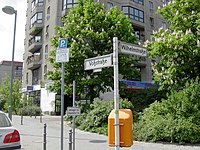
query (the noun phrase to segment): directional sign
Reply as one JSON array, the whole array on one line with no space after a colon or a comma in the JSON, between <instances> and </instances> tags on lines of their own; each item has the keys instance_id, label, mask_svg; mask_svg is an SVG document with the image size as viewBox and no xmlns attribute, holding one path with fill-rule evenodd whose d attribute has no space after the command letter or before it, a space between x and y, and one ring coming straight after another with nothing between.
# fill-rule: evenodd
<instances>
[{"instance_id":1,"label":"directional sign","mask_svg":"<svg viewBox=\"0 0 200 150\"><path fill-rule=\"evenodd\" d=\"M80 108L76 107L67 107L67 115L70 116L76 116L81 114L81 112Z\"/></svg>"},{"instance_id":2,"label":"directional sign","mask_svg":"<svg viewBox=\"0 0 200 150\"><path fill-rule=\"evenodd\" d=\"M85 70L92 70L105 67L109 67L112 66L112 55L114 54L107 54L109 55L105 55L97 57L86 59L84 60L84 64Z\"/></svg>"},{"instance_id":3,"label":"directional sign","mask_svg":"<svg viewBox=\"0 0 200 150\"><path fill-rule=\"evenodd\" d=\"M147 57L147 51L145 47L140 46L128 43L122 42L120 40L119 45L119 50L120 50L119 52L132 55Z\"/></svg>"},{"instance_id":4,"label":"directional sign","mask_svg":"<svg viewBox=\"0 0 200 150\"><path fill-rule=\"evenodd\" d=\"M62 62L69 62L69 48L65 48L67 49L57 49L56 52L56 62L59 62L57 63Z\"/></svg>"},{"instance_id":5,"label":"directional sign","mask_svg":"<svg viewBox=\"0 0 200 150\"><path fill-rule=\"evenodd\" d=\"M59 43L58 47L59 49L63 49L67 48L67 46L68 40L65 38L61 38L60 40L59 38L59 42L58 45Z\"/></svg>"}]
</instances>

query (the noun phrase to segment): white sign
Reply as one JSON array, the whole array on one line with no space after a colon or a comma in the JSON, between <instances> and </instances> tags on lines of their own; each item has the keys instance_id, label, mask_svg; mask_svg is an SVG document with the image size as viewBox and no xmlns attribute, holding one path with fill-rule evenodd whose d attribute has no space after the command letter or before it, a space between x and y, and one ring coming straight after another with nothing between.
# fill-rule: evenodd
<instances>
[{"instance_id":1,"label":"white sign","mask_svg":"<svg viewBox=\"0 0 200 150\"><path fill-rule=\"evenodd\" d=\"M80 108L76 107L67 107L67 115L70 116L76 116L81 114L81 112Z\"/></svg>"},{"instance_id":2,"label":"white sign","mask_svg":"<svg viewBox=\"0 0 200 150\"><path fill-rule=\"evenodd\" d=\"M84 61L84 66L85 70L89 70L101 68L105 67L109 67L112 66L112 55L114 54L108 54L110 55L105 55L97 57L86 59Z\"/></svg>"},{"instance_id":3,"label":"white sign","mask_svg":"<svg viewBox=\"0 0 200 150\"><path fill-rule=\"evenodd\" d=\"M119 45L119 49L121 53L123 53L133 55L147 57L147 51L145 47L140 46L128 43L122 42L120 40Z\"/></svg>"},{"instance_id":4,"label":"white sign","mask_svg":"<svg viewBox=\"0 0 200 150\"><path fill-rule=\"evenodd\" d=\"M56 61L57 63L62 62L69 62L69 48L65 48L67 49L57 49L56 52Z\"/></svg>"}]
</instances>

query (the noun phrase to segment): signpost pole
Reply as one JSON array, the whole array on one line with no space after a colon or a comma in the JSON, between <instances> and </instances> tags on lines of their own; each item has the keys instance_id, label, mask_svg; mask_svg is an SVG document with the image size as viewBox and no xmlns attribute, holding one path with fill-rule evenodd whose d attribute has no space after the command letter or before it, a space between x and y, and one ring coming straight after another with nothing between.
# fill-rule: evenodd
<instances>
[{"instance_id":1,"label":"signpost pole","mask_svg":"<svg viewBox=\"0 0 200 150\"><path fill-rule=\"evenodd\" d=\"M113 39L113 58L114 74L114 106L115 112L114 116L115 120L114 126L115 124L115 150L120 150L120 141L119 136L120 138L119 127L119 89L118 72L118 39L119 38L115 37Z\"/></svg>"},{"instance_id":2,"label":"signpost pole","mask_svg":"<svg viewBox=\"0 0 200 150\"><path fill-rule=\"evenodd\" d=\"M64 62L62 62L62 75L61 90L61 150L63 150L63 123L64 109Z\"/></svg>"},{"instance_id":3,"label":"signpost pole","mask_svg":"<svg viewBox=\"0 0 200 150\"><path fill-rule=\"evenodd\" d=\"M77 116L73 116L73 150L75 150L75 117ZM73 107L75 107L75 92L76 88L75 90L76 83L77 82L73 81Z\"/></svg>"},{"instance_id":4,"label":"signpost pole","mask_svg":"<svg viewBox=\"0 0 200 150\"><path fill-rule=\"evenodd\" d=\"M61 150L63 150L63 124L64 108L64 62L69 62L69 49L67 49L68 39L64 38L60 38L62 39L59 39L58 43L58 47L56 51L56 62L58 63L62 63L62 67L61 74L62 74L61 79Z\"/></svg>"}]
</instances>

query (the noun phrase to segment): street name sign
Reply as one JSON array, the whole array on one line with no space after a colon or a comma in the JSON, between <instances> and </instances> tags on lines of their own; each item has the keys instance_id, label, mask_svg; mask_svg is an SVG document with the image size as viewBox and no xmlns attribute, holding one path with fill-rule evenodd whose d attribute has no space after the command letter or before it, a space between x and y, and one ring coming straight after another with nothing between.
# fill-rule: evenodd
<instances>
[{"instance_id":1,"label":"street name sign","mask_svg":"<svg viewBox=\"0 0 200 150\"><path fill-rule=\"evenodd\" d=\"M93 70L105 67L109 67L112 66L113 62L112 64L112 55L114 54L107 54L109 55L105 55L97 57L86 59L84 61L84 69L87 70Z\"/></svg>"},{"instance_id":2,"label":"street name sign","mask_svg":"<svg viewBox=\"0 0 200 150\"><path fill-rule=\"evenodd\" d=\"M58 48L56 51L56 61L57 63L62 62L69 62L69 50L70 52L69 48L61 49Z\"/></svg>"},{"instance_id":3,"label":"street name sign","mask_svg":"<svg viewBox=\"0 0 200 150\"><path fill-rule=\"evenodd\" d=\"M81 112L80 108L76 107L67 107L67 115L70 116L76 116L81 114Z\"/></svg>"},{"instance_id":4,"label":"street name sign","mask_svg":"<svg viewBox=\"0 0 200 150\"><path fill-rule=\"evenodd\" d=\"M133 44L122 42L120 40L119 45L119 52L127 54L134 55L138 56L147 57L147 49L144 47Z\"/></svg>"}]
</instances>

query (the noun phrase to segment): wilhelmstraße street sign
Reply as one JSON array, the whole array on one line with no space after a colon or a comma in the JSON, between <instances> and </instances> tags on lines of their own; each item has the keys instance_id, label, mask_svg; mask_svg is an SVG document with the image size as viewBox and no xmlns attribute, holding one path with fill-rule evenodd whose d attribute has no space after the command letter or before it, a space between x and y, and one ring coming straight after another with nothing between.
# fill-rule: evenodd
<instances>
[{"instance_id":1,"label":"wilhelmstra\u00dfe street sign","mask_svg":"<svg viewBox=\"0 0 200 150\"><path fill-rule=\"evenodd\" d=\"M105 67L109 67L112 66L112 55L114 54L107 54L109 55L105 55L97 57L86 59L84 61L84 69L87 70L93 70Z\"/></svg>"},{"instance_id":2,"label":"wilhelmstra\u00dfe street sign","mask_svg":"<svg viewBox=\"0 0 200 150\"><path fill-rule=\"evenodd\" d=\"M81 112L80 108L76 107L67 107L67 115L70 116L76 116L81 114Z\"/></svg>"},{"instance_id":3,"label":"wilhelmstra\u00dfe street sign","mask_svg":"<svg viewBox=\"0 0 200 150\"><path fill-rule=\"evenodd\" d=\"M120 40L119 45L119 52L127 54L134 55L138 56L147 57L147 51L145 47L140 46L133 44L122 42Z\"/></svg>"},{"instance_id":4,"label":"wilhelmstra\u00dfe street sign","mask_svg":"<svg viewBox=\"0 0 200 150\"><path fill-rule=\"evenodd\" d=\"M69 48L64 48L66 49L57 49L56 52L56 61L57 63L62 62L69 62Z\"/></svg>"}]
</instances>

